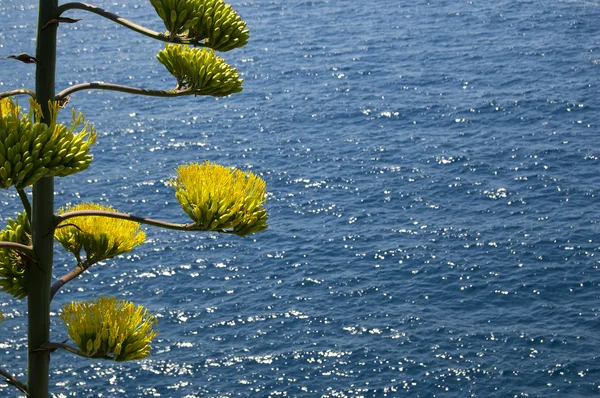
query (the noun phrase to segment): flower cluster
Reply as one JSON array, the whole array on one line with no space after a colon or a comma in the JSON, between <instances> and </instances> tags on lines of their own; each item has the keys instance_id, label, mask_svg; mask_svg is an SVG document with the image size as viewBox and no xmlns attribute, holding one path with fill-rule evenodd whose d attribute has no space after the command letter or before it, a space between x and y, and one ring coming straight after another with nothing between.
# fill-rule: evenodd
<instances>
[{"instance_id":1,"label":"flower cluster","mask_svg":"<svg viewBox=\"0 0 600 398\"><path fill-rule=\"evenodd\" d=\"M159 333L152 328L158 323L155 316L148 313L146 309L141 306L136 307L133 303L111 297L101 297L96 300L73 302L63 307L59 318L65 323L69 335L83 354L91 358L103 358L122 361L141 359L149 355L151 341Z\"/></svg>"},{"instance_id":2,"label":"flower cluster","mask_svg":"<svg viewBox=\"0 0 600 398\"><path fill-rule=\"evenodd\" d=\"M15 114L19 115L20 113L20 107L19 107L17 102L12 100L9 96L8 98L4 98L0 99L0 115L4 115Z\"/></svg>"},{"instance_id":3,"label":"flower cluster","mask_svg":"<svg viewBox=\"0 0 600 398\"><path fill-rule=\"evenodd\" d=\"M73 110L72 121L69 126L57 123L58 103L49 102L49 107L52 119L47 123L31 120L42 113L40 105L31 100L32 115L28 116L21 113L17 103L5 98L0 104L0 186L6 189L14 185L18 190L31 185L41 178L54 176L63 177L85 170L92 161L92 157L89 153L90 145L95 144L96 134L95 129L86 122L83 115ZM82 126L79 132L74 131Z\"/></svg>"},{"instance_id":4,"label":"flower cluster","mask_svg":"<svg viewBox=\"0 0 600 398\"><path fill-rule=\"evenodd\" d=\"M190 89L195 95L225 96L242 91L242 86L243 80L239 78L237 70L229 65L221 58L215 55L214 51L177 45L167 45L165 49L161 50L157 55L158 59L177 80L178 85L178 89Z\"/></svg>"},{"instance_id":5,"label":"flower cluster","mask_svg":"<svg viewBox=\"0 0 600 398\"><path fill-rule=\"evenodd\" d=\"M17 251L5 248L0 248L0 288L17 299L21 299L27 296L28 292L28 286L27 267L30 260ZM31 229L29 219L26 212L19 214L16 220L9 219L6 230L0 231L0 241L6 241L29 245L31 244Z\"/></svg>"},{"instance_id":6,"label":"flower cluster","mask_svg":"<svg viewBox=\"0 0 600 398\"><path fill-rule=\"evenodd\" d=\"M179 166L176 170L178 176L170 182L175 190L175 194L183 209L201 230L229 230L237 235L244 236L261 231L267 228L267 218L266 211L263 207L266 201L266 184L264 180L251 172L246 173L236 169L232 169L206 161L202 164L194 163Z\"/></svg>"},{"instance_id":7,"label":"flower cluster","mask_svg":"<svg viewBox=\"0 0 600 398\"><path fill-rule=\"evenodd\" d=\"M67 250L74 254L81 266L87 267L95 263L130 251L145 241L145 234L140 228L140 224L133 221L92 215L71 218L58 225L55 232L55 239ZM83 210L95 210L117 212L110 206L91 203L83 203L59 209L59 214ZM87 258L83 262L80 255L83 248Z\"/></svg>"},{"instance_id":8,"label":"flower cluster","mask_svg":"<svg viewBox=\"0 0 600 398\"><path fill-rule=\"evenodd\" d=\"M245 23L233 8L222 0L150 0L160 18L162 19L166 28L172 36L179 36L198 41L204 41L204 46L222 52L242 47L248 43L249 33Z\"/></svg>"}]
</instances>

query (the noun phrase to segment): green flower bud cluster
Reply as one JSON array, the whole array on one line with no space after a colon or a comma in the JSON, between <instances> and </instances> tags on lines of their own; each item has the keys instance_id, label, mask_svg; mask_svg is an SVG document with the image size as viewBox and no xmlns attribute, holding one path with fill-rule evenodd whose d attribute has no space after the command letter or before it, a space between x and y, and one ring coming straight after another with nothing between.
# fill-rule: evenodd
<instances>
[{"instance_id":1,"label":"green flower bud cluster","mask_svg":"<svg viewBox=\"0 0 600 398\"><path fill-rule=\"evenodd\" d=\"M242 47L247 44L249 37L249 31L246 27L246 23L241 18L232 8L231 5L227 4L222 0L204 0L198 1L199 7L197 11L201 18L198 23L191 28L189 32L189 36L197 39L203 38L205 45L215 50L223 52Z\"/></svg>"},{"instance_id":2,"label":"green flower bud cluster","mask_svg":"<svg viewBox=\"0 0 600 398\"><path fill-rule=\"evenodd\" d=\"M117 361L123 361L141 359L149 355L151 341L159 333L152 328L157 324L156 316L148 313L144 307L134 305L134 303L112 297L100 297L99 299L72 303L64 306L59 316L66 326L69 335L86 357L110 359Z\"/></svg>"},{"instance_id":3,"label":"green flower bud cluster","mask_svg":"<svg viewBox=\"0 0 600 398\"><path fill-rule=\"evenodd\" d=\"M266 200L266 183L262 178L250 172L245 173L237 169L232 169L206 161L202 164L194 163L179 166L176 170L178 175L176 179L169 181L174 188L176 196L183 209L201 230L227 230L240 236L244 236L259 232L267 228L267 218L266 210L262 207Z\"/></svg>"},{"instance_id":4,"label":"green flower bud cluster","mask_svg":"<svg viewBox=\"0 0 600 398\"><path fill-rule=\"evenodd\" d=\"M239 78L237 70L229 65L221 58L215 55L214 51L177 45L167 45L165 49L161 50L157 55L158 59L177 80L179 89L183 89L187 88L191 90L197 95L225 96L242 91L242 84L243 80Z\"/></svg>"},{"instance_id":5,"label":"green flower bud cluster","mask_svg":"<svg viewBox=\"0 0 600 398\"><path fill-rule=\"evenodd\" d=\"M28 259L18 252L7 248L0 248L0 288L7 293L18 299L26 297L28 293L28 280L27 273ZM6 241L29 245L31 244L31 227L27 213L24 212L19 214L16 220L9 219L6 230L0 231L0 241Z\"/></svg>"},{"instance_id":6,"label":"green flower bud cluster","mask_svg":"<svg viewBox=\"0 0 600 398\"><path fill-rule=\"evenodd\" d=\"M223 52L242 47L247 44L249 37L249 32L246 28L246 24L232 7L223 0L150 0L157 13L163 21L167 30L173 35L177 35L197 41L203 41L204 46Z\"/></svg>"},{"instance_id":7,"label":"green flower bud cluster","mask_svg":"<svg viewBox=\"0 0 600 398\"><path fill-rule=\"evenodd\" d=\"M56 123L56 118L58 111L58 106L55 102L49 104L52 116L49 124L38 122L32 123L31 118L21 113L17 104L11 101L9 105L0 106L0 186L6 189L13 185L18 189L22 189L33 184L42 177L56 176L61 177L73 174L86 169L91 162L93 156L89 155L89 146L95 143L96 134L95 129L85 122L82 113L76 114L73 109L72 122L69 127ZM39 114L40 108L38 104L32 102L33 113ZM75 131L81 123L83 127L77 134Z\"/></svg>"},{"instance_id":8,"label":"green flower bud cluster","mask_svg":"<svg viewBox=\"0 0 600 398\"><path fill-rule=\"evenodd\" d=\"M172 36L179 35L186 36L189 29L193 26L197 24L200 18L196 12L198 1L182 0L150 0L158 15L162 19L167 30Z\"/></svg>"}]
</instances>

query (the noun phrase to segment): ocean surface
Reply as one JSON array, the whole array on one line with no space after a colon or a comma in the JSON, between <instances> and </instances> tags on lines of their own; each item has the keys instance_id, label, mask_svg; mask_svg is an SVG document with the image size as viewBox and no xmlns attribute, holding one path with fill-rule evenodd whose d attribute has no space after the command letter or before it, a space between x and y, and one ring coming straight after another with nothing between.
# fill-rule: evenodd
<instances>
[{"instance_id":1,"label":"ocean surface","mask_svg":"<svg viewBox=\"0 0 600 398\"><path fill-rule=\"evenodd\" d=\"M69 337L56 314L64 303L111 294L144 305L159 316L159 333L149 359L128 363L86 360L62 351L52 354L52 397L588 397L600 394L600 133L600 1L528 0L470 1L233 0L233 4L252 30L248 46L222 55L245 79L243 92L228 98L190 97L159 99L105 91L77 92L68 104L84 112L99 130L93 165L83 173L56 180L56 207L84 201L103 202L125 212L176 222L188 222L167 182L181 163L209 160L259 173L268 183L269 230L246 238L210 233L189 233L145 227L148 241L130 254L97 265L64 287L53 303L52 340L61 342ZM57 90L85 81L100 81L169 90L176 83L154 56L164 45L88 13L71 11L67 16L84 20L59 26ZM23 52L34 53L36 9L35 0L0 0L0 57ZM26 305L1 293L0 308L9 317L0 328L0 366L24 378L26 353ZM147 0L97 0L95 4L155 30L164 29ZM33 86L34 66L0 58L0 91ZM1 193L0 222L14 216L21 205L13 189ZM55 277L68 272L75 263L57 244ZM17 397L16 389L0 382L0 396Z\"/></svg>"}]
</instances>

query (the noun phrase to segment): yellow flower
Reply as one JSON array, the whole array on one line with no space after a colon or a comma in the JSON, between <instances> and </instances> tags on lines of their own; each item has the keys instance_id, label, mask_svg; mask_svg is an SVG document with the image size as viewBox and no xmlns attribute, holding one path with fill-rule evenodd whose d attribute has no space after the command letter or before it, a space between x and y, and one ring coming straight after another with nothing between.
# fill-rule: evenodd
<instances>
[{"instance_id":1,"label":"yellow flower","mask_svg":"<svg viewBox=\"0 0 600 398\"><path fill-rule=\"evenodd\" d=\"M251 172L245 173L237 169L232 169L206 161L202 164L192 163L177 167L177 178L169 182L175 189L175 194L183 209L201 230L228 230L239 235L244 236L261 231L267 228L267 219L266 210L262 207L266 201L266 184L264 180Z\"/></svg>"},{"instance_id":2,"label":"yellow flower","mask_svg":"<svg viewBox=\"0 0 600 398\"><path fill-rule=\"evenodd\" d=\"M101 297L96 300L73 302L64 306L59 316L66 326L70 337L84 354L91 358L103 358L121 361L141 359L149 355L150 351L150 342L159 333L152 328L157 324L156 316L148 313L144 307L134 305L134 303L112 297Z\"/></svg>"},{"instance_id":3,"label":"yellow flower","mask_svg":"<svg viewBox=\"0 0 600 398\"><path fill-rule=\"evenodd\" d=\"M0 99L0 117L3 117L8 115L9 114L20 115L20 108L16 100L14 101L9 97L5 98Z\"/></svg>"},{"instance_id":4,"label":"yellow flower","mask_svg":"<svg viewBox=\"0 0 600 398\"><path fill-rule=\"evenodd\" d=\"M72 218L63 222L56 228L55 237L64 248L74 254L81 266L87 267L95 263L130 251L145 241L145 234L140 228L140 223L131 221L99 216L83 216ZM59 209L59 214L82 210L98 210L116 212L111 206L91 203L81 203L81 204ZM80 253L83 248L88 259L82 262Z\"/></svg>"}]
</instances>

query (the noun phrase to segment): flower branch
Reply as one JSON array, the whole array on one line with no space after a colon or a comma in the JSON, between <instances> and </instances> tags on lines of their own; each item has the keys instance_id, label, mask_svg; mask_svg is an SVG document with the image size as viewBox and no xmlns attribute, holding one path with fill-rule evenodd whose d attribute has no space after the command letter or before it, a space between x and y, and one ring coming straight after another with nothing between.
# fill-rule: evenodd
<instances>
[{"instance_id":1,"label":"flower branch","mask_svg":"<svg viewBox=\"0 0 600 398\"><path fill-rule=\"evenodd\" d=\"M12 385L22 392L28 397L31 395L28 393L26 385L18 380L18 379L5 370L1 368L0 369L0 375L4 376L6 379L7 383Z\"/></svg>"},{"instance_id":2,"label":"flower branch","mask_svg":"<svg viewBox=\"0 0 600 398\"><path fill-rule=\"evenodd\" d=\"M76 348L65 343L52 342L48 342L41 346L40 350L43 350L53 352L57 350L57 349L61 349L82 357L89 358L85 353ZM109 356L104 359L111 359Z\"/></svg>"},{"instance_id":3,"label":"flower branch","mask_svg":"<svg viewBox=\"0 0 600 398\"><path fill-rule=\"evenodd\" d=\"M64 213L56 216L55 221L56 225L71 218L86 216L97 216L113 218L127 220L137 222L143 224L174 230L198 232L206 231L207 233L209 230L202 227L195 223L180 224L163 221L137 216L131 214L99 210L80 210ZM223 233L234 233L226 230L210 230L211 231Z\"/></svg>"},{"instance_id":4,"label":"flower branch","mask_svg":"<svg viewBox=\"0 0 600 398\"><path fill-rule=\"evenodd\" d=\"M79 263L76 268L75 268L60 278L52 285L50 293L50 302L58 291L66 284L80 275L92 265L87 263Z\"/></svg>"},{"instance_id":5,"label":"flower branch","mask_svg":"<svg viewBox=\"0 0 600 398\"><path fill-rule=\"evenodd\" d=\"M71 2L59 6L56 10L55 19L59 19L63 13L69 10L75 9L87 11L95 14L110 20L136 32L160 41L181 44L190 44L196 46L205 46L197 40L179 36L171 36L148 29L124 18L101 8L89 4L78 2Z\"/></svg>"},{"instance_id":6,"label":"flower branch","mask_svg":"<svg viewBox=\"0 0 600 398\"><path fill-rule=\"evenodd\" d=\"M30 222L31 222L31 216L32 212L31 208L31 204L27 196L27 195L23 189L17 189L17 192L20 199L23 205L25 212L26 212Z\"/></svg>"},{"instance_id":7,"label":"flower branch","mask_svg":"<svg viewBox=\"0 0 600 398\"><path fill-rule=\"evenodd\" d=\"M200 92L189 89L177 90L178 89L166 90L152 90L114 84L101 82L87 82L68 87L60 92L55 97L57 101L62 101L73 93L79 91L96 89L122 92L131 94L158 97L173 97L189 95L203 95Z\"/></svg>"},{"instance_id":8,"label":"flower branch","mask_svg":"<svg viewBox=\"0 0 600 398\"><path fill-rule=\"evenodd\" d=\"M25 255L30 258L34 259L36 258L32 246L29 246L14 242L8 241L0 241L0 248L4 248L11 249L15 250Z\"/></svg>"},{"instance_id":9,"label":"flower branch","mask_svg":"<svg viewBox=\"0 0 600 398\"><path fill-rule=\"evenodd\" d=\"M36 96L35 92L29 89L28 89L22 88L24 89L19 89L3 92L0 93L0 99L18 95L28 95L34 99L35 101L36 97Z\"/></svg>"}]
</instances>

